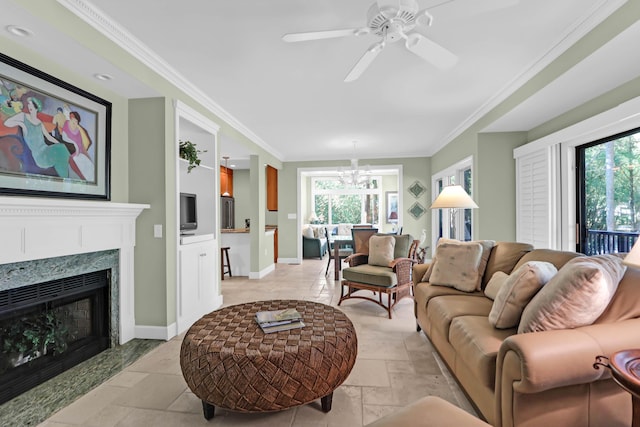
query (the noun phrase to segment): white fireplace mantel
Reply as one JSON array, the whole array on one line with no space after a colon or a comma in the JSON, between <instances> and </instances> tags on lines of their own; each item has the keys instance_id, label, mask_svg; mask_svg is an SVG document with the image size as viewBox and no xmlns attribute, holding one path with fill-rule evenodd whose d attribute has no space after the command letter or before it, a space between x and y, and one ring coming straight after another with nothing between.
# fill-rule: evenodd
<instances>
[{"instance_id":1,"label":"white fireplace mantel","mask_svg":"<svg viewBox=\"0 0 640 427\"><path fill-rule=\"evenodd\" d=\"M119 249L120 275L120 342L123 343L134 338L135 322L134 309L134 265L135 221L139 214L150 206L146 204L137 204L65 199L54 199L19 197L0 197L0 234L2 241L0 248L0 264L4 264L114 249Z\"/></svg>"}]
</instances>

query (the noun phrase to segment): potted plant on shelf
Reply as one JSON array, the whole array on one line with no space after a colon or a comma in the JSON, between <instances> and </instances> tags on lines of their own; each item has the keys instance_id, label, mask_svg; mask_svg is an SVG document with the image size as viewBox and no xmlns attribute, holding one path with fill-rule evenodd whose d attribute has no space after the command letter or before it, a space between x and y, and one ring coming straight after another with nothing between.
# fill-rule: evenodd
<instances>
[{"instance_id":1,"label":"potted plant on shelf","mask_svg":"<svg viewBox=\"0 0 640 427\"><path fill-rule=\"evenodd\" d=\"M190 173L192 169L200 165L201 161L198 157L198 154L206 152L206 150L201 151L197 149L195 144L190 141L182 141L182 139L179 143L179 154L180 158L188 161L189 165L187 169L188 173Z\"/></svg>"}]
</instances>

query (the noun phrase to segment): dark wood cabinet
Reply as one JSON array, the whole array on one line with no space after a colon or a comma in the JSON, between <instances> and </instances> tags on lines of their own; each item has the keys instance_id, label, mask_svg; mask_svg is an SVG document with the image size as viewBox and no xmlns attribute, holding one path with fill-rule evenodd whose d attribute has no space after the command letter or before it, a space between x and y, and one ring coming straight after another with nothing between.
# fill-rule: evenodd
<instances>
[{"instance_id":1,"label":"dark wood cabinet","mask_svg":"<svg viewBox=\"0 0 640 427\"><path fill-rule=\"evenodd\" d=\"M267 211L278 211L278 170L271 166L267 165L266 170L267 194Z\"/></svg>"}]
</instances>

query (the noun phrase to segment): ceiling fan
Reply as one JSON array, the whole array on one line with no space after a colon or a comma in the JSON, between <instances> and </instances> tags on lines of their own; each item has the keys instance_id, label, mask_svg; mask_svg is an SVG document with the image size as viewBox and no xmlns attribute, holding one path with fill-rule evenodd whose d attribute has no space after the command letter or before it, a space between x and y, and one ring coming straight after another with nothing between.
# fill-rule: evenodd
<instances>
[{"instance_id":1,"label":"ceiling fan","mask_svg":"<svg viewBox=\"0 0 640 427\"><path fill-rule=\"evenodd\" d=\"M408 50L437 67L444 70L453 67L458 59L453 53L418 32L411 32L416 27L429 27L433 21L432 15L428 13L426 9L419 10L417 0L379 0L372 4L367 13L367 27L284 34L282 38L285 42L295 42L352 36L359 36L372 33L382 38L368 48L344 79L345 83L356 80L368 67L387 44L403 40Z\"/></svg>"}]
</instances>

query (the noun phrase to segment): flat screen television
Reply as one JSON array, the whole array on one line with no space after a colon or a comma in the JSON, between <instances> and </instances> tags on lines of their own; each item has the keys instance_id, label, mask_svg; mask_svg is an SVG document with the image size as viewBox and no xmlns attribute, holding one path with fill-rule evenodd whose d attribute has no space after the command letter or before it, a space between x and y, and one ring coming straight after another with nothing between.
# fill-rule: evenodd
<instances>
[{"instance_id":1,"label":"flat screen television","mask_svg":"<svg viewBox=\"0 0 640 427\"><path fill-rule=\"evenodd\" d=\"M197 229L197 198L196 194L186 193L180 193L180 230L193 230Z\"/></svg>"}]
</instances>

